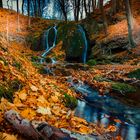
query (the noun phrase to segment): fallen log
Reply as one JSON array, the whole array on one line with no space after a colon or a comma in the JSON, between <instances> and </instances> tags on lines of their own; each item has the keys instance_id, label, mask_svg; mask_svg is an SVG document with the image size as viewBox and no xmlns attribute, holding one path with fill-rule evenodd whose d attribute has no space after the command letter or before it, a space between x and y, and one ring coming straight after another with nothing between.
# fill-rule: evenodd
<instances>
[{"instance_id":1,"label":"fallen log","mask_svg":"<svg viewBox=\"0 0 140 140\"><path fill-rule=\"evenodd\" d=\"M41 123L35 126L34 124L29 121L30 120L25 119L19 115L16 111L12 110L8 111L7 111L4 116L5 118L12 126L17 132L26 137L29 139L36 140L78 140L75 138L71 138L69 134L65 133L59 129L51 126L49 124L45 123Z\"/></svg>"}]
</instances>

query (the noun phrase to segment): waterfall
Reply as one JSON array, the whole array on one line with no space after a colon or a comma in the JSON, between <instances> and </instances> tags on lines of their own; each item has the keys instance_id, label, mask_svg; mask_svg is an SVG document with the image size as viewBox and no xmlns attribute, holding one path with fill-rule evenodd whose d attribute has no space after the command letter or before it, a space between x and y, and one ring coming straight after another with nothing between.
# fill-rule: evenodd
<instances>
[{"instance_id":1,"label":"waterfall","mask_svg":"<svg viewBox=\"0 0 140 140\"><path fill-rule=\"evenodd\" d=\"M54 26L49 28L45 33L45 44L46 48L45 52L40 56L42 57L40 61L41 65L44 61L44 59L48 52L49 52L56 46L57 32L57 26L56 25ZM53 40L53 45L51 46L49 46L49 33L52 28L54 29L55 33L54 42Z\"/></svg>"},{"instance_id":2,"label":"waterfall","mask_svg":"<svg viewBox=\"0 0 140 140\"><path fill-rule=\"evenodd\" d=\"M82 58L84 65L86 63L87 57L88 43L86 36L86 34L82 26L80 25L78 25L78 29L81 33L84 41L85 46L84 47Z\"/></svg>"}]
</instances>

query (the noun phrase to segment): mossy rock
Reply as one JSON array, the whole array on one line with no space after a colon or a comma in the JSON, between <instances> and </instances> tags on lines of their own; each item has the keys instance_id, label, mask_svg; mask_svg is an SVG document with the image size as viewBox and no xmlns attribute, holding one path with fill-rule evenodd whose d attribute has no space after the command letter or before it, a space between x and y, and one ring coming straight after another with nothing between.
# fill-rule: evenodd
<instances>
[{"instance_id":1,"label":"mossy rock","mask_svg":"<svg viewBox=\"0 0 140 140\"><path fill-rule=\"evenodd\" d=\"M78 101L76 98L71 96L66 93L65 92L64 97L65 106L69 108L74 109L77 107Z\"/></svg>"},{"instance_id":2,"label":"mossy rock","mask_svg":"<svg viewBox=\"0 0 140 140\"><path fill-rule=\"evenodd\" d=\"M112 81L108 79L101 76L101 75L97 75L94 77L94 81L95 80L99 82L105 82L103 81L108 82L112 82Z\"/></svg>"},{"instance_id":3,"label":"mossy rock","mask_svg":"<svg viewBox=\"0 0 140 140\"><path fill-rule=\"evenodd\" d=\"M132 86L128 84L122 83L116 82L118 83L113 83L112 86L112 90L125 95L125 94L129 93L133 93L136 92L136 89Z\"/></svg>"},{"instance_id":4,"label":"mossy rock","mask_svg":"<svg viewBox=\"0 0 140 140\"><path fill-rule=\"evenodd\" d=\"M130 78L135 78L140 80L140 69L136 69L138 70L135 70L129 73L128 76Z\"/></svg>"},{"instance_id":5,"label":"mossy rock","mask_svg":"<svg viewBox=\"0 0 140 140\"><path fill-rule=\"evenodd\" d=\"M87 63L87 65L92 66L96 65L97 64L96 60L92 59L90 59Z\"/></svg>"},{"instance_id":6,"label":"mossy rock","mask_svg":"<svg viewBox=\"0 0 140 140\"><path fill-rule=\"evenodd\" d=\"M63 47L62 47L65 51L66 56L66 60L70 62L82 62L83 53L85 45L85 43L82 35L78 28L78 24L77 26L75 23L69 23L64 26L62 27L65 28L61 30L61 34L63 34L62 38L63 42ZM88 46L88 51L89 53L89 49L90 49ZM88 36L87 37L88 39Z\"/></svg>"}]
</instances>

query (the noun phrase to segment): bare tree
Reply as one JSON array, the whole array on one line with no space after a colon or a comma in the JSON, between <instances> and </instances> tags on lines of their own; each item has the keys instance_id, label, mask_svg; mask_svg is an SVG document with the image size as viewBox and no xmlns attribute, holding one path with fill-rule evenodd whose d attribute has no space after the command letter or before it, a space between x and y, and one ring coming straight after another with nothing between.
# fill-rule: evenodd
<instances>
[{"instance_id":1,"label":"bare tree","mask_svg":"<svg viewBox=\"0 0 140 140\"><path fill-rule=\"evenodd\" d=\"M133 19L131 11L130 2L130 0L124 0L126 12L127 21L128 27L128 35L129 43L131 47L135 47L136 45L133 35Z\"/></svg>"},{"instance_id":2,"label":"bare tree","mask_svg":"<svg viewBox=\"0 0 140 140\"><path fill-rule=\"evenodd\" d=\"M24 8L25 0L22 0L22 14L24 14Z\"/></svg>"},{"instance_id":3,"label":"bare tree","mask_svg":"<svg viewBox=\"0 0 140 140\"><path fill-rule=\"evenodd\" d=\"M55 1L57 5L60 9L60 11L61 11L66 22L67 22L68 18L67 15L68 17L69 7L70 5L69 0L55 0Z\"/></svg>"},{"instance_id":4,"label":"bare tree","mask_svg":"<svg viewBox=\"0 0 140 140\"><path fill-rule=\"evenodd\" d=\"M0 0L0 8L3 8L3 4L2 0Z\"/></svg>"},{"instance_id":5,"label":"bare tree","mask_svg":"<svg viewBox=\"0 0 140 140\"><path fill-rule=\"evenodd\" d=\"M27 0L27 5L28 17L28 24L30 27L30 0Z\"/></svg>"},{"instance_id":6,"label":"bare tree","mask_svg":"<svg viewBox=\"0 0 140 140\"><path fill-rule=\"evenodd\" d=\"M83 0L71 0L71 1L73 8L74 17L75 21L78 21L79 19L80 12L83 13L83 6L82 8L83 5ZM81 10L82 9L82 12Z\"/></svg>"}]
</instances>

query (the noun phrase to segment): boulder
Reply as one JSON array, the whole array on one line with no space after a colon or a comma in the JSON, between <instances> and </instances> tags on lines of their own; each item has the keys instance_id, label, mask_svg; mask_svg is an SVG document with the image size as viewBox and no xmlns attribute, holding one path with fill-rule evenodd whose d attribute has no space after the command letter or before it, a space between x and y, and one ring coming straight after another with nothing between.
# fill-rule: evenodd
<instances>
[{"instance_id":1,"label":"boulder","mask_svg":"<svg viewBox=\"0 0 140 140\"><path fill-rule=\"evenodd\" d=\"M82 58L85 45L85 42L82 34L78 28L79 27L75 24L66 24L65 26L64 24L62 31L63 29L63 34L64 32L65 36L63 36L62 41L63 39L63 48L65 51L66 57L66 61L71 62L81 62L83 61ZM88 50L90 49L88 46Z\"/></svg>"}]
</instances>

